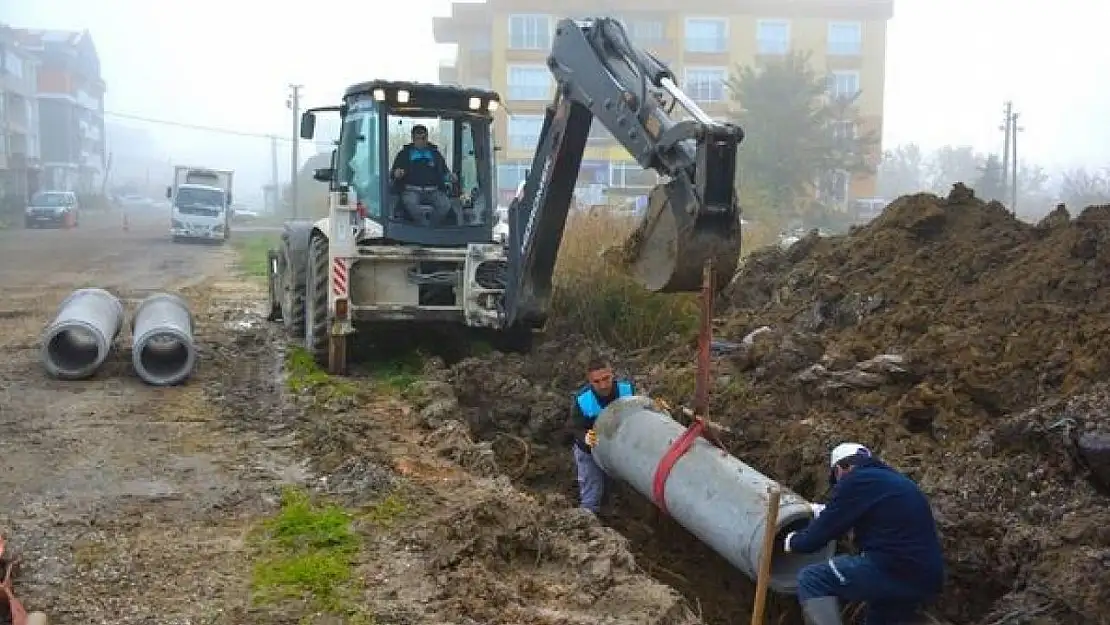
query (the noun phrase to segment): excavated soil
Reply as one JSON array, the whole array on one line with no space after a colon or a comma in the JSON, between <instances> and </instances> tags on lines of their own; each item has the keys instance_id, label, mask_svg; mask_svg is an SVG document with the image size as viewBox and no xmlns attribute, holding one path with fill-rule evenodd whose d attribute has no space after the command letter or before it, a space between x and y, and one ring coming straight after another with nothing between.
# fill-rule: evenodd
<instances>
[{"instance_id":1,"label":"excavated soil","mask_svg":"<svg viewBox=\"0 0 1110 625\"><path fill-rule=\"evenodd\" d=\"M1090 207L1073 219L1062 207L1034 227L1016 220L1000 204L981 202L959 184L946 199L924 194L900 198L873 222L842 237L807 237L787 250L765 249L751 255L718 303L712 417L732 430L724 441L733 453L805 496L821 499L828 451L839 440L861 441L919 482L932 499L946 550L950 581L932 613L958 623L1110 624L1110 385L1110 206ZM432 375L439 399L416 398L421 417L432 428L460 412L495 462L529 491L574 497L573 465L560 429L587 358L599 349L576 337L551 337L528 357L499 355L469 359ZM682 592L709 623L725 623L747 618L751 583L669 521L657 518L642 497L619 486L608 523L626 537L641 569ZM689 400L693 385L693 336L690 341L635 354L610 354L618 368L673 404ZM779 598L771 607L771 619L800 623L793 602Z\"/></svg>"}]
</instances>

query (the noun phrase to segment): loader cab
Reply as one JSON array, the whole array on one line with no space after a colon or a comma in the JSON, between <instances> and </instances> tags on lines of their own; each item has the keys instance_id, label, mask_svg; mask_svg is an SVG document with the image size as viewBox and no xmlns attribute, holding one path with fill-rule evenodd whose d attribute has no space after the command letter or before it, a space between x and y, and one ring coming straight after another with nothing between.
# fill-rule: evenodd
<instances>
[{"instance_id":1,"label":"loader cab","mask_svg":"<svg viewBox=\"0 0 1110 625\"><path fill-rule=\"evenodd\" d=\"M373 81L349 87L340 108L341 131L330 169L317 172L317 179L327 181L332 191L346 191L354 197L367 217L382 226L382 237L390 241L433 246L463 246L469 243L492 242L496 215L492 133L493 115L501 102L497 93L486 90L407 82ZM441 154L450 174L436 187L411 184L412 179L394 176L395 158L410 141L413 127L418 125L427 128L427 140ZM301 138L313 138L316 111L307 111L302 119Z\"/></svg>"}]
</instances>

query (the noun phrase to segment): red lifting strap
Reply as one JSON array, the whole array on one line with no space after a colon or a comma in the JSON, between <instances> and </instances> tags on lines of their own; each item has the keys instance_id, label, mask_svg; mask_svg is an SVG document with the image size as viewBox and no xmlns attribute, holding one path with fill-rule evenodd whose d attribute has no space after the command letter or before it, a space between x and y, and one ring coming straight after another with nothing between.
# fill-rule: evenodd
<instances>
[{"instance_id":1,"label":"red lifting strap","mask_svg":"<svg viewBox=\"0 0 1110 625\"><path fill-rule=\"evenodd\" d=\"M685 455L705 429L705 422L700 418L696 418L687 430L672 443L657 465L653 480L653 498L655 503L664 513L668 512L665 500L665 486L673 467L681 457Z\"/></svg>"}]
</instances>

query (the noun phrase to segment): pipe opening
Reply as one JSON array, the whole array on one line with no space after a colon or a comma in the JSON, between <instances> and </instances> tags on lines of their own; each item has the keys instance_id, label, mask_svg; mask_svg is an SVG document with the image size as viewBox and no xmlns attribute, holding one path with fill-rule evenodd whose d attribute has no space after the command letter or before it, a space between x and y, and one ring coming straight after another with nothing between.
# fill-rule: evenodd
<instances>
[{"instance_id":1,"label":"pipe opening","mask_svg":"<svg viewBox=\"0 0 1110 625\"><path fill-rule=\"evenodd\" d=\"M152 335L142 343L138 356L137 363L145 377L151 379L165 383L173 383L186 376L192 369L193 354L191 345L176 333L168 332L161 332Z\"/></svg>"},{"instance_id":2,"label":"pipe opening","mask_svg":"<svg viewBox=\"0 0 1110 625\"><path fill-rule=\"evenodd\" d=\"M785 553L782 548L786 535L804 529L812 520L808 517L792 519L783 524L776 534L775 550L772 555L771 572L771 577L788 581L796 579L799 572L807 565L813 563L813 555Z\"/></svg>"},{"instance_id":3,"label":"pipe opening","mask_svg":"<svg viewBox=\"0 0 1110 625\"><path fill-rule=\"evenodd\" d=\"M52 334L47 342L46 353L51 365L63 376L78 376L87 374L90 369L98 365L102 355L102 347L95 332L87 328L79 326L75 327L64 327Z\"/></svg>"}]
</instances>

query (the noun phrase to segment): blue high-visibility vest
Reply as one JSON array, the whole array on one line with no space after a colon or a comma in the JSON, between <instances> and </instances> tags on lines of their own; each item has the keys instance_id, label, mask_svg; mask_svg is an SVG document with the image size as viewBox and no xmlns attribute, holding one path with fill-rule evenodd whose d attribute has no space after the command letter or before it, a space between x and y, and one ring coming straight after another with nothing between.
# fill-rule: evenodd
<instances>
[{"instance_id":1,"label":"blue high-visibility vest","mask_svg":"<svg viewBox=\"0 0 1110 625\"><path fill-rule=\"evenodd\" d=\"M591 387L587 386L576 396L576 402L586 420L589 424L593 423L603 410L596 395ZM625 397L634 395L634 388L631 382L622 382L616 383L617 391L617 398Z\"/></svg>"}]
</instances>

